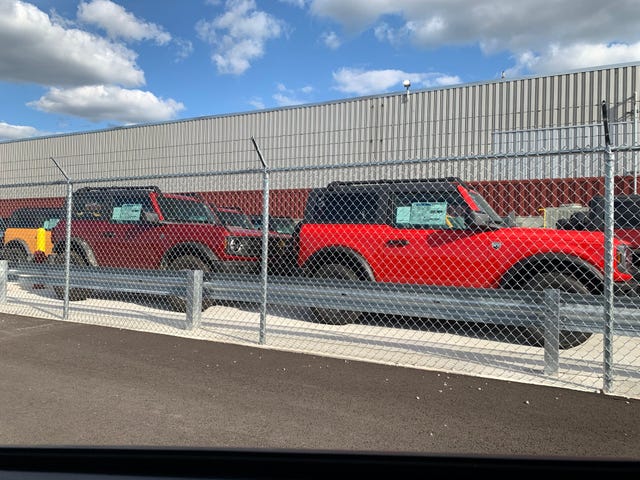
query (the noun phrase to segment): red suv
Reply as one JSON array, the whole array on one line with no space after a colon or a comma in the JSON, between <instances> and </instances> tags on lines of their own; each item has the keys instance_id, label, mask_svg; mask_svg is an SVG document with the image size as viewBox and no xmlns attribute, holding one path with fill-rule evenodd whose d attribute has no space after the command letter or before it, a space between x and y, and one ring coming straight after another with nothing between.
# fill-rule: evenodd
<instances>
[{"instance_id":1,"label":"red suv","mask_svg":"<svg viewBox=\"0 0 640 480\"><path fill-rule=\"evenodd\" d=\"M254 230L231 229L217 221L209 206L193 196L162 193L156 186L144 187L92 187L80 189L72 194L71 261L77 265L151 269L194 270L239 273L259 273L261 248L261 232ZM53 251L52 260L57 263L64 262L66 221L64 217L52 231ZM75 300L86 298L86 292L74 289L73 296ZM271 247L273 254L277 254L277 244ZM59 288L55 290L60 297L63 291Z\"/></svg>"},{"instance_id":2,"label":"red suv","mask_svg":"<svg viewBox=\"0 0 640 480\"><path fill-rule=\"evenodd\" d=\"M538 290L552 288L577 293L601 293L603 289L604 267L604 235L600 232L555 230L551 229L512 227L490 207L483 197L458 178L421 180L388 180L365 182L335 182L310 193L303 220L296 230L293 242L298 267L308 276L382 282L418 284L472 288L497 288ZM616 240L614 281L617 289L631 293L635 292L628 243ZM344 323L348 317L341 312L326 310L316 312L319 321ZM581 343L590 335L565 331L560 343L566 347Z\"/></svg>"},{"instance_id":3,"label":"red suv","mask_svg":"<svg viewBox=\"0 0 640 480\"><path fill-rule=\"evenodd\" d=\"M633 253L633 261L636 268L640 265L640 195L635 194L615 195L614 200L614 233L619 239L629 243ZM569 219L559 219L555 228L574 230L604 230L604 196L595 196L589 201L589 211L574 213Z\"/></svg>"}]
</instances>

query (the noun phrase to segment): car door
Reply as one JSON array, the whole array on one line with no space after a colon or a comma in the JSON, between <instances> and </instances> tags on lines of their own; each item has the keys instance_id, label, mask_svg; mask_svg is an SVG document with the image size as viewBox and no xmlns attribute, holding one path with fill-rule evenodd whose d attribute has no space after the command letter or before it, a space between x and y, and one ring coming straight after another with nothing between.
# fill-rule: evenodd
<instances>
[{"instance_id":1,"label":"car door","mask_svg":"<svg viewBox=\"0 0 640 480\"><path fill-rule=\"evenodd\" d=\"M108 240L110 203L110 196L108 192L97 190L88 190L74 194L72 206L72 224L71 228L73 240L80 244L92 254L99 266L108 266L112 252Z\"/></svg>"},{"instance_id":2,"label":"car door","mask_svg":"<svg viewBox=\"0 0 640 480\"><path fill-rule=\"evenodd\" d=\"M379 263L377 267L378 279L385 282L423 284L446 286L479 286L482 282L478 277L478 272L482 270L482 262L492 254L490 242L475 243L474 238L479 232L471 228L470 221L471 209L456 191L417 191L395 192L390 195L390 220L383 249L380 253Z\"/></svg>"},{"instance_id":3,"label":"car door","mask_svg":"<svg viewBox=\"0 0 640 480\"><path fill-rule=\"evenodd\" d=\"M158 244L163 242L163 235L156 235L158 229L163 227L159 224L146 221L146 213L156 213L148 192L131 190L113 191L111 199L111 206L108 222L103 227L101 241L101 252L105 256L103 264L114 267L127 268L156 268L159 262L158 257L163 248Z\"/></svg>"}]
</instances>

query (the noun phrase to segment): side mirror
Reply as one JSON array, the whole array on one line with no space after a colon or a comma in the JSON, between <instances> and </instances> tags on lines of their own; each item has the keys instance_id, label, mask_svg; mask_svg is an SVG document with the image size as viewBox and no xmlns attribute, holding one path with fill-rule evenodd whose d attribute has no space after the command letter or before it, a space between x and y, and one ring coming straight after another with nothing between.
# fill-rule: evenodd
<instances>
[{"instance_id":1,"label":"side mirror","mask_svg":"<svg viewBox=\"0 0 640 480\"><path fill-rule=\"evenodd\" d=\"M516 215L515 211L511 211L506 217L503 217L503 221L505 225L509 227L513 227L517 226Z\"/></svg>"},{"instance_id":2,"label":"side mirror","mask_svg":"<svg viewBox=\"0 0 640 480\"><path fill-rule=\"evenodd\" d=\"M143 216L144 220L145 223L156 224L160 223L159 217L157 213L153 212L144 212Z\"/></svg>"},{"instance_id":3,"label":"side mirror","mask_svg":"<svg viewBox=\"0 0 640 480\"><path fill-rule=\"evenodd\" d=\"M475 228L484 228L488 227L492 223L491 219L488 214L480 212L475 212L475 211L471 213L470 219L471 221L471 226Z\"/></svg>"}]
</instances>

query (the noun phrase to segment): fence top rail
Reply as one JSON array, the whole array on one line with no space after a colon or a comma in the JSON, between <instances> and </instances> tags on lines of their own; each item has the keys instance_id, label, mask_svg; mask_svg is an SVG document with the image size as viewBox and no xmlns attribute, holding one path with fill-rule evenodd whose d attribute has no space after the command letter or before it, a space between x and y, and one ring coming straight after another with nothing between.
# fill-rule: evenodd
<instances>
[{"instance_id":1,"label":"fence top rail","mask_svg":"<svg viewBox=\"0 0 640 480\"><path fill-rule=\"evenodd\" d=\"M589 148L571 148L550 150L525 151L459 156L449 156L422 158L394 160L385 160L349 163L334 163L314 165L303 165L284 167L249 168L230 170L210 170L202 171L140 175L118 176L95 178L71 178L63 180L40 182L22 182L6 184L0 184L0 189L24 188L46 186L82 184L111 183L167 179L208 177L236 175L262 174L266 172L281 173L300 171L331 170L340 170L352 168L365 168L389 165L407 165L425 163L434 163L479 160L493 160L509 158L536 157L549 157L567 155L578 155L588 153L603 154L607 151L605 147L593 147ZM640 152L640 145L623 145L611 147L612 153L635 152Z\"/></svg>"}]
</instances>

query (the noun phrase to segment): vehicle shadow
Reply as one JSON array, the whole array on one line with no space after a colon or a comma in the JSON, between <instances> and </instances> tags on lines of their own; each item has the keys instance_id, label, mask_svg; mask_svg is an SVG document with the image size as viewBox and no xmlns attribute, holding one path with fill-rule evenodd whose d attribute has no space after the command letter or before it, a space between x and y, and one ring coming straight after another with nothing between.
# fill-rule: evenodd
<instances>
[{"instance_id":1,"label":"vehicle shadow","mask_svg":"<svg viewBox=\"0 0 640 480\"><path fill-rule=\"evenodd\" d=\"M357 325L419 331L425 332L450 334L477 339L505 342L523 346L538 346L535 339L531 335L525 326L507 326L468 321L447 320L425 317L416 317L371 313L363 313L343 325ZM267 314L280 316L295 320L319 324L312 308L277 305L270 304L267 309ZM227 305L250 312L256 313L260 312L260 304L241 302L223 302Z\"/></svg>"}]
</instances>

